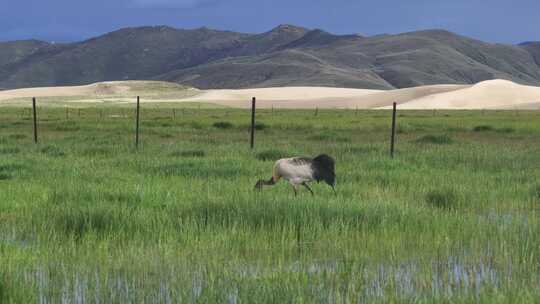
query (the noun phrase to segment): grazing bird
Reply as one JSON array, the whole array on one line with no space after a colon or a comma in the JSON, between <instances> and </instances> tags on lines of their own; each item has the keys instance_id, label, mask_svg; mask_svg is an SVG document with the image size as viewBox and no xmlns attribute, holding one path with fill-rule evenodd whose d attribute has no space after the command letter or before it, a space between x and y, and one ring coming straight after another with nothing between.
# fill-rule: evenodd
<instances>
[{"instance_id":1,"label":"grazing bird","mask_svg":"<svg viewBox=\"0 0 540 304\"><path fill-rule=\"evenodd\" d=\"M270 186L276 184L280 178L287 180L292 186L296 196L300 185L304 186L306 188L314 195L312 190L307 183L314 181L318 182L323 181L330 185L335 193L335 162L333 158L325 154L321 154L314 158L300 157L296 157L280 159L275 162L273 169L273 176L268 180L260 180L255 184L255 189L260 190L265 186Z\"/></svg>"}]
</instances>

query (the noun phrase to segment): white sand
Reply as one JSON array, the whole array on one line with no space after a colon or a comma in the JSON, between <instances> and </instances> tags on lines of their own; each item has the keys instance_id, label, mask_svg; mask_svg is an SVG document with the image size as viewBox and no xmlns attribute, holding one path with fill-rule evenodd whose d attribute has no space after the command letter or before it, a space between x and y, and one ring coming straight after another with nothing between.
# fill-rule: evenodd
<instances>
[{"instance_id":1,"label":"white sand","mask_svg":"<svg viewBox=\"0 0 540 304\"><path fill-rule=\"evenodd\" d=\"M342 107L344 102L338 102L338 99L353 100L366 95L376 93L382 91L376 90L341 88L319 87L278 87L276 88L264 88L252 89L230 90L208 90L194 98L185 99L185 101L200 101L235 107L250 107L252 97L257 97L257 106L261 108L269 108L273 106L281 108L313 108L318 106L327 108L334 107Z\"/></svg>"},{"instance_id":2,"label":"white sand","mask_svg":"<svg viewBox=\"0 0 540 304\"><path fill-rule=\"evenodd\" d=\"M308 100L322 98L320 97L329 98L345 97L352 98L382 91L376 90L341 88L319 87L276 87L274 88L242 89L240 90L208 90L198 96L198 99L203 100L213 100L235 101L241 99L249 99L254 96L261 100L276 101L301 100Z\"/></svg>"},{"instance_id":3,"label":"white sand","mask_svg":"<svg viewBox=\"0 0 540 304\"><path fill-rule=\"evenodd\" d=\"M540 109L540 87L519 85L505 80L491 80L472 85L434 85L386 91L358 89L319 87L288 87L233 90L212 90L200 91L193 89L190 94L183 94L189 90L178 91L178 98L171 97L171 93L166 97L161 97L157 94L144 98L143 102L199 102L210 103L234 107L250 107L252 97L257 97L257 106L261 108L316 108L389 108L393 102L397 102L402 109ZM73 101L84 102L133 102L130 85L138 82L126 82L120 81L99 83L83 86L38 88L0 91L0 105L5 101L11 100L10 105L16 98L47 97L63 97L63 102L72 102L64 97L75 96ZM160 93L156 90L148 93ZM197 94L191 97L186 96Z\"/></svg>"},{"instance_id":4,"label":"white sand","mask_svg":"<svg viewBox=\"0 0 540 304\"><path fill-rule=\"evenodd\" d=\"M407 109L431 109L435 108L440 109L510 109L514 108L539 109L540 97L540 87L519 85L510 81L502 80L489 80L477 84L471 87L446 93L434 94L410 101L400 106L400 108Z\"/></svg>"},{"instance_id":5,"label":"white sand","mask_svg":"<svg viewBox=\"0 0 540 304\"><path fill-rule=\"evenodd\" d=\"M236 107L250 107L250 102L252 97L257 97L257 106L261 108L269 108L273 106L280 108L347 108L351 109L358 108L372 108L381 107L390 104L394 101L399 102L405 102L415 98L421 97L426 95L460 89L469 86L455 85L437 85L388 91L376 90L321 87L291 87L273 88L230 90L209 90L200 95L195 98L185 99L192 101L194 100Z\"/></svg>"},{"instance_id":6,"label":"white sand","mask_svg":"<svg viewBox=\"0 0 540 304\"><path fill-rule=\"evenodd\" d=\"M93 84L81 86L66 86L52 87L30 88L11 90L0 91L0 101L4 100L20 98L43 97L58 97L81 96L86 96L113 95L125 93L129 90L129 87L120 82L102 82Z\"/></svg>"}]
</instances>

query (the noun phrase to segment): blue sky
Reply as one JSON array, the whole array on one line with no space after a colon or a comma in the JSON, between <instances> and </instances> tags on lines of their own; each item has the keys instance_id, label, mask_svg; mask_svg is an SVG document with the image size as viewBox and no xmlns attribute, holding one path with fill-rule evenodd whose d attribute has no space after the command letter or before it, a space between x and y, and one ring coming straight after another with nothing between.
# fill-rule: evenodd
<instances>
[{"instance_id":1,"label":"blue sky","mask_svg":"<svg viewBox=\"0 0 540 304\"><path fill-rule=\"evenodd\" d=\"M525 41L540 41L540 0L455 0L449 1L425 0L278 0L75 0L0 0L0 41L33 38L50 41L78 41L128 26L153 25L167 25L179 28L194 28L204 26L212 28L245 32L263 32L283 23L322 29L339 34L357 33L368 35L387 33L397 33L422 29L439 28L491 42L514 43Z\"/></svg>"}]
</instances>

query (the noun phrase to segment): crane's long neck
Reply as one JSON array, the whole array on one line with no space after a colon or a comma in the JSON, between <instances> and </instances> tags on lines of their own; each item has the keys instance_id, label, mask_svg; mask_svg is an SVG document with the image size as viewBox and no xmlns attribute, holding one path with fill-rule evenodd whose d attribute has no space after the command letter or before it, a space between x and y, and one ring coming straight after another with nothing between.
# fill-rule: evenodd
<instances>
[{"instance_id":1,"label":"crane's long neck","mask_svg":"<svg viewBox=\"0 0 540 304\"><path fill-rule=\"evenodd\" d=\"M281 177L281 176L277 167L278 166L274 166L273 171L272 177L268 180L260 180L261 184L266 185L273 185L277 183Z\"/></svg>"},{"instance_id":2,"label":"crane's long neck","mask_svg":"<svg viewBox=\"0 0 540 304\"><path fill-rule=\"evenodd\" d=\"M275 164L273 168L273 172L272 177L268 182L272 181L272 185L278 182L281 177L281 176L279 172L277 164Z\"/></svg>"},{"instance_id":3,"label":"crane's long neck","mask_svg":"<svg viewBox=\"0 0 540 304\"><path fill-rule=\"evenodd\" d=\"M261 184L269 186L276 184L275 180L274 182L274 177L272 177L268 180L261 180Z\"/></svg>"},{"instance_id":4,"label":"crane's long neck","mask_svg":"<svg viewBox=\"0 0 540 304\"><path fill-rule=\"evenodd\" d=\"M262 179L257 182L255 186L255 188L260 190L264 186L271 186L276 184L276 183L281 177L276 166L274 166L273 170L273 174L271 178L267 180Z\"/></svg>"}]
</instances>

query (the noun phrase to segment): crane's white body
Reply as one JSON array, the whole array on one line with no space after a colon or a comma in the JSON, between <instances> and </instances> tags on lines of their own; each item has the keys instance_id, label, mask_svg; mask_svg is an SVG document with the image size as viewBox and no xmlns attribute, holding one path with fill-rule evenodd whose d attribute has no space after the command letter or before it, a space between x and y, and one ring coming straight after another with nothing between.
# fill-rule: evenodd
<instances>
[{"instance_id":1,"label":"crane's white body","mask_svg":"<svg viewBox=\"0 0 540 304\"><path fill-rule=\"evenodd\" d=\"M296 196L299 186L304 186L313 196L313 192L308 185L309 182L316 181L324 181L331 186L334 191L335 179L335 175L334 166L335 162L333 158L325 154L321 154L314 158L302 157L283 158L276 161L273 167L272 177L268 180L261 179L255 184L255 189L261 190L263 186L270 186L274 185L282 178L289 182L291 184Z\"/></svg>"},{"instance_id":2,"label":"crane's white body","mask_svg":"<svg viewBox=\"0 0 540 304\"><path fill-rule=\"evenodd\" d=\"M295 187L304 183L313 181L313 170L311 162L309 160L300 158L285 158L277 161L274 166L274 175L273 173L274 182L276 182L281 178L286 180Z\"/></svg>"}]
</instances>

